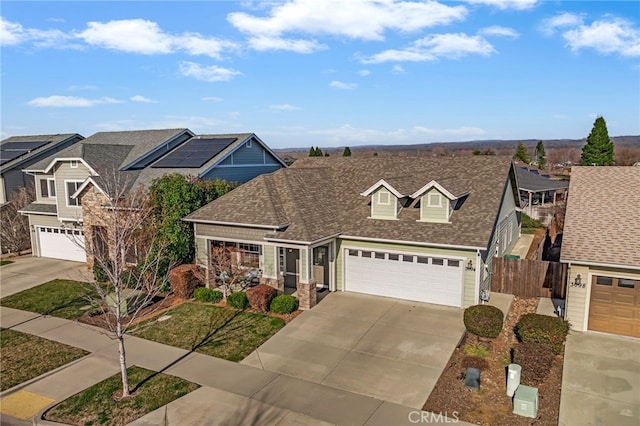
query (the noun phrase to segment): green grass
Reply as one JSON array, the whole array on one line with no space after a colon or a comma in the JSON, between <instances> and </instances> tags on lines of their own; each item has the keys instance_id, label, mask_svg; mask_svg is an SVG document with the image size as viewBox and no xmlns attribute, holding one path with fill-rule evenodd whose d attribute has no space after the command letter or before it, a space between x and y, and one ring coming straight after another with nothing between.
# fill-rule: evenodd
<instances>
[{"instance_id":1,"label":"green grass","mask_svg":"<svg viewBox=\"0 0 640 426\"><path fill-rule=\"evenodd\" d=\"M116 401L113 397L122 388L121 377L119 373L63 401L45 413L44 418L51 421L77 425L95 425L99 424L118 425L125 425L166 404L185 395L199 387L198 385L176 377L158 373L138 367L133 366L127 369L132 397Z\"/></svg>"},{"instance_id":2,"label":"green grass","mask_svg":"<svg viewBox=\"0 0 640 426\"><path fill-rule=\"evenodd\" d=\"M9 329L0 329L0 357L2 361L0 365L0 374L2 379L0 383L0 390L3 391L82 357L89 353L84 350L32 335Z\"/></svg>"},{"instance_id":3,"label":"green grass","mask_svg":"<svg viewBox=\"0 0 640 426\"><path fill-rule=\"evenodd\" d=\"M136 336L184 349L191 350L236 362L242 360L284 326L284 320L268 316L209 305L190 303L185 303L166 312L171 318L161 322L151 320L141 324L139 328L132 333Z\"/></svg>"},{"instance_id":4,"label":"green grass","mask_svg":"<svg viewBox=\"0 0 640 426\"><path fill-rule=\"evenodd\" d=\"M67 319L74 319L83 315L86 311L81 308L91 304L89 300L98 298L95 290L91 284L82 282L60 279L56 279L13 295L0 299L0 305L6 307L44 314Z\"/></svg>"},{"instance_id":5,"label":"green grass","mask_svg":"<svg viewBox=\"0 0 640 426\"><path fill-rule=\"evenodd\" d=\"M8 260L0 260L0 266L3 266L9 264L14 263L14 261Z\"/></svg>"}]
</instances>

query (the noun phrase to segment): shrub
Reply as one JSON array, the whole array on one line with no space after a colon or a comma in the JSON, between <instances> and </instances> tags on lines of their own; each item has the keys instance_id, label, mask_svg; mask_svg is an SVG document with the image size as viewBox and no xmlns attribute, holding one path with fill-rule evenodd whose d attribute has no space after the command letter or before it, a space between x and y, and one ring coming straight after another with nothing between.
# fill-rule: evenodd
<instances>
[{"instance_id":1,"label":"shrub","mask_svg":"<svg viewBox=\"0 0 640 426\"><path fill-rule=\"evenodd\" d=\"M471 355L477 357L484 357L488 355L490 351L487 347L483 345L478 342L474 343L471 343L464 345L464 350L467 355Z\"/></svg>"},{"instance_id":2,"label":"shrub","mask_svg":"<svg viewBox=\"0 0 640 426\"><path fill-rule=\"evenodd\" d=\"M464 325L469 332L478 336L488 338L495 338L502 332L504 316L501 310L494 306L488 305L474 305L464 310Z\"/></svg>"},{"instance_id":3,"label":"shrub","mask_svg":"<svg viewBox=\"0 0 640 426\"><path fill-rule=\"evenodd\" d=\"M516 326L518 336L523 343L536 343L545 345L551 349L554 354L561 354L569 331L570 324L561 318L532 313L523 315Z\"/></svg>"},{"instance_id":4,"label":"shrub","mask_svg":"<svg viewBox=\"0 0 640 426\"><path fill-rule=\"evenodd\" d=\"M462 366L465 370L470 367L472 368L476 368L481 371L485 370L489 368L489 364L485 359L474 356L465 356L462 361Z\"/></svg>"},{"instance_id":5,"label":"shrub","mask_svg":"<svg viewBox=\"0 0 640 426\"><path fill-rule=\"evenodd\" d=\"M99 262L94 260L93 269L94 278L96 282L105 282L109 280L109 278L107 274L102 266ZM110 267L111 261L107 259L106 262L107 263L107 267Z\"/></svg>"},{"instance_id":6,"label":"shrub","mask_svg":"<svg viewBox=\"0 0 640 426\"><path fill-rule=\"evenodd\" d=\"M202 271L199 266L192 264L187 264L181 265L170 270L168 278L175 295L178 297L185 299L192 299L195 288L204 286L204 277Z\"/></svg>"},{"instance_id":7,"label":"shrub","mask_svg":"<svg viewBox=\"0 0 640 426\"><path fill-rule=\"evenodd\" d=\"M275 297L271 302L270 308L272 312L280 314L290 314L298 309L298 299L290 295L281 294Z\"/></svg>"},{"instance_id":8,"label":"shrub","mask_svg":"<svg viewBox=\"0 0 640 426\"><path fill-rule=\"evenodd\" d=\"M548 347L544 345L535 343L520 343L513 348L512 355L512 361L522 367L521 378L523 384L531 386L537 386L545 380L555 358L553 351Z\"/></svg>"},{"instance_id":9,"label":"shrub","mask_svg":"<svg viewBox=\"0 0 640 426\"><path fill-rule=\"evenodd\" d=\"M223 297L223 293L221 291L204 287L199 287L194 290L194 296L195 300L203 302L208 302L217 303L221 301Z\"/></svg>"},{"instance_id":10,"label":"shrub","mask_svg":"<svg viewBox=\"0 0 640 426\"><path fill-rule=\"evenodd\" d=\"M265 313L269 310L271 301L275 298L277 294L277 290L269 285L261 284L257 286L249 289L246 293L250 306L260 312Z\"/></svg>"},{"instance_id":11,"label":"shrub","mask_svg":"<svg viewBox=\"0 0 640 426\"><path fill-rule=\"evenodd\" d=\"M126 287L131 288L135 288L139 283L140 273L136 266L123 271L121 275L121 281Z\"/></svg>"},{"instance_id":12,"label":"shrub","mask_svg":"<svg viewBox=\"0 0 640 426\"><path fill-rule=\"evenodd\" d=\"M227 298L227 305L234 308L241 309L245 309L249 307L249 302L246 293L242 291L230 294Z\"/></svg>"}]
</instances>

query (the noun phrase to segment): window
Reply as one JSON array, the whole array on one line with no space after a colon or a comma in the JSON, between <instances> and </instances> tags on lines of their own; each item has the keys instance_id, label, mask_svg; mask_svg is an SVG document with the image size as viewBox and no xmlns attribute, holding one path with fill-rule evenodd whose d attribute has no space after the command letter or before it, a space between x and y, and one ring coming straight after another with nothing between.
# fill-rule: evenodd
<instances>
[{"instance_id":1,"label":"window","mask_svg":"<svg viewBox=\"0 0 640 426\"><path fill-rule=\"evenodd\" d=\"M49 191L48 191L50 199L51 198L55 198L56 196L56 191L55 180L53 179L47 179Z\"/></svg>"},{"instance_id":2,"label":"window","mask_svg":"<svg viewBox=\"0 0 640 426\"><path fill-rule=\"evenodd\" d=\"M46 180L40 180L40 184L41 196L43 198L48 198L49 196L48 185L48 181Z\"/></svg>"},{"instance_id":3,"label":"window","mask_svg":"<svg viewBox=\"0 0 640 426\"><path fill-rule=\"evenodd\" d=\"M447 261L447 265L451 267L458 267L460 266L460 262L459 260L449 259Z\"/></svg>"},{"instance_id":4,"label":"window","mask_svg":"<svg viewBox=\"0 0 640 426\"><path fill-rule=\"evenodd\" d=\"M375 258L378 259L385 259L385 253L381 252L375 252Z\"/></svg>"},{"instance_id":5,"label":"window","mask_svg":"<svg viewBox=\"0 0 640 426\"><path fill-rule=\"evenodd\" d=\"M372 256L372 252L370 251L362 251L362 257L371 258Z\"/></svg>"},{"instance_id":6,"label":"window","mask_svg":"<svg viewBox=\"0 0 640 426\"><path fill-rule=\"evenodd\" d=\"M422 264L428 264L428 257L421 256L417 256L417 263Z\"/></svg>"},{"instance_id":7,"label":"window","mask_svg":"<svg viewBox=\"0 0 640 426\"><path fill-rule=\"evenodd\" d=\"M432 192L428 194L427 199L427 207L442 207L442 196L440 193L436 192Z\"/></svg>"},{"instance_id":8,"label":"window","mask_svg":"<svg viewBox=\"0 0 640 426\"><path fill-rule=\"evenodd\" d=\"M77 207L81 206L81 202L80 197L72 198L72 196L78 189L82 185L82 181L65 181L66 187L67 195L66 193L67 202L67 206L72 207Z\"/></svg>"},{"instance_id":9,"label":"window","mask_svg":"<svg viewBox=\"0 0 640 426\"><path fill-rule=\"evenodd\" d=\"M70 168L78 168L78 160L71 160L70 163Z\"/></svg>"},{"instance_id":10,"label":"window","mask_svg":"<svg viewBox=\"0 0 640 426\"><path fill-rule=\"evenodd\" d=\"M437 265L442 266L444 265L444 259L440 258L432 258L431 264L433 265Z\"/></svg>"},{"instance_id":11,"label":"window","mask_svg":"<svg viewBox=\"0 0 640 426\"><path fill-rule=\"evenodd\" d=\"M618 287L623 288L629 288L633 289L635 286L635 281L631 279L619 279L618 283Z\"/></svg>"},{"instance_id":12,"label":"window","mask_svg":"<svg viewBox=\"0 0 640 426\"><path fill-rule=\"evenodd\" d=\"M601 285L612 286L613 284L613 278L610 277L598 276L596 278L596 284Z\"/></svg>"},{"instance_id":13,"label":"window","mask_svg":"<svg viewBox=\"0 0 640 426\"><path fill-rule=\"evenodd\" d=\"M397 261L399 260L399 255L397 254L391 254L391 252L388 256L389 261L390 260Z\"/></svg>"},{"instance_id":14,"label":"window","mask_svg":"<svg viewBox=\"0 0 640 426\"><path fill-rule=\"evenodd\" d=\"M243 266L254 268L259 268L259 257L261 253L261 245L242 243L238 243L237 247L241 252L241 262Z\"/></svg>"},{"instance_id":15,"label":"window","mask_svg":"<svg viewBox=\"0 0 640 426\"><path fill-rule=\"evenodd\" d=\"M377 194L378 194L378 204L386 205L390 205L391 201L390 200L390 194L389 192L384 190L380 190Z\"/></svg>"},{"instance_id":16,"label":"window","mask_svg":"<svg viewBox=\"0 0 640 426\"><path fill-rule=\"evenodd\" d=\"M349 249L348 251L348 255L350 256L354 256L357 257L358 255L358 250Z\"/></svg>"},{"instance_id":17,"label":"window","mask_svg":"<svg viewBox=\"0 0 640 426\"><path fill-rule=\"evenodd\" d=\"M413 263L413 260L414 256L410 255L403 255L402 257L402 261L404 262L408 262Z\"/></svg>"}]
</instances>

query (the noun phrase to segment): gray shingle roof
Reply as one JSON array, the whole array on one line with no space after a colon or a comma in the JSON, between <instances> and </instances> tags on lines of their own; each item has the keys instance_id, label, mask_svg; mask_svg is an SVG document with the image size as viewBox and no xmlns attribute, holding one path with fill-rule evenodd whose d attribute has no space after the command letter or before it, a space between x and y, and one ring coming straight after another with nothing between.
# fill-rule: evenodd
<instances>
[{"instance_id":1,"label":"gray shingle roof","mask_svg":"<svg viewBox=\"0 0 640 426\"><path fill-rule=\"evenodd\" d=\"M568 182L560 180L555 180L532 172L527 168L523 168L519 166L515 169L519 189L534 192L543 192L560 189L565 189L569 186Z\"/></svg>"},{"instance_id":2,"label":"gray shingle roof","mask_svg":"<svg viewBox=\"0 0 640 426\"><path fill-rule=\"evenodd\" d=\"M564 227L564 233L560 260L564 262L576 261L640 267L640 167L628 166L604 166L600 167L572 167Z\"/></svg>"},{"instance_id":3,"label":"gray shingle roof","mask_svg":"<svg viewBox=\"0 0 640 426\"><path fill-rule=\"evenodd\" d=\"M19 211L26 213L51 214L57 214L57 207L55 204L51 204L35 203L35 202L26 206Z\"/></svg>"},{"instance_id":4,"label":"gray shingle roof","mask_svg":"<svg viewBox=\"0 0 640 426\"><path fill-rule=\"evenodd\" d=\"M13 136L0 141L0 147L6 143L15 142L21 142L46 141L46 144L35 149L24 155L7 162L0 167L0 173L10 169L22 163L26 160L32 157L49 150L55 146L72 138L76 137L82 139L83 137L76 133L71 133L67 134L34 135Z\"/></svg>"},{"instance_id":5,"label":"gray shingle roof","mask_svg":"<svg viewBox=\"0 0 640 426\"><path fill-rule=\"evenodd\" d=\"M497 215L511 164L509 157L406 157L357 158L306 158L296 161L291 168L260 176L184 218L190 221L202 221L236 223L271 226L289 225L284 232L270 233L268 237L308 242L340 233L347 236L476 247L486 247ZM370 219L370 198L359 194L381 179L401 184L406 192L414 192L434 179L452 193L470 192L461 209L454 211L450 224L417 222L420 209L413 206L402 209L397 220Z\"/></svg>"}]
</instances>

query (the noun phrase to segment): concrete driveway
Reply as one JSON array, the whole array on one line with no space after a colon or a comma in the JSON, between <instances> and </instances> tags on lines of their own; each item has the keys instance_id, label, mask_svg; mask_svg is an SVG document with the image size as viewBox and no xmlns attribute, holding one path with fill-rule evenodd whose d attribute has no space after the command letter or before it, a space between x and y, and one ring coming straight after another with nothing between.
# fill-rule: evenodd
<instances>
[{"instance_id":1,"label":"concrete driveway","mask_svg":"<svg viewBox=\"0 0 640 426\"><path fill-rule=\"evenodd\" d=\"M590 332L573 332L568 337L565 350L561 402L559 420L559 425L601 425L634 426L640 424L640 339L628 338Z\"/></svg>"},{"instance_id":2,"label":"concrete driveway","mask_svg":"<svg viewBox=\"0 0 640 426\"><path fill-rule=\"evenodd\" d=\"M90 275L86 268L86 264L82 262L76 262L46 258L34 257L29 255L6 259L14 261L14 263L0 267L0 297L8 296L57 278L62 279L69 279L81 281L86 281L90 279Z\"/></svg>"},{"instance_id":3,"label":"concrete driveway","mask_svg":"<svg viewBox=\"0 0 640 426\"><path fill-rule=\"evenodd\" d=\"M311 310L303 313L245 359L242 363L266 370L410 407L421 408L430 393L463 333L462 309L349 293L337 292L329 295Z\"/></svg>"}]
</instances>

